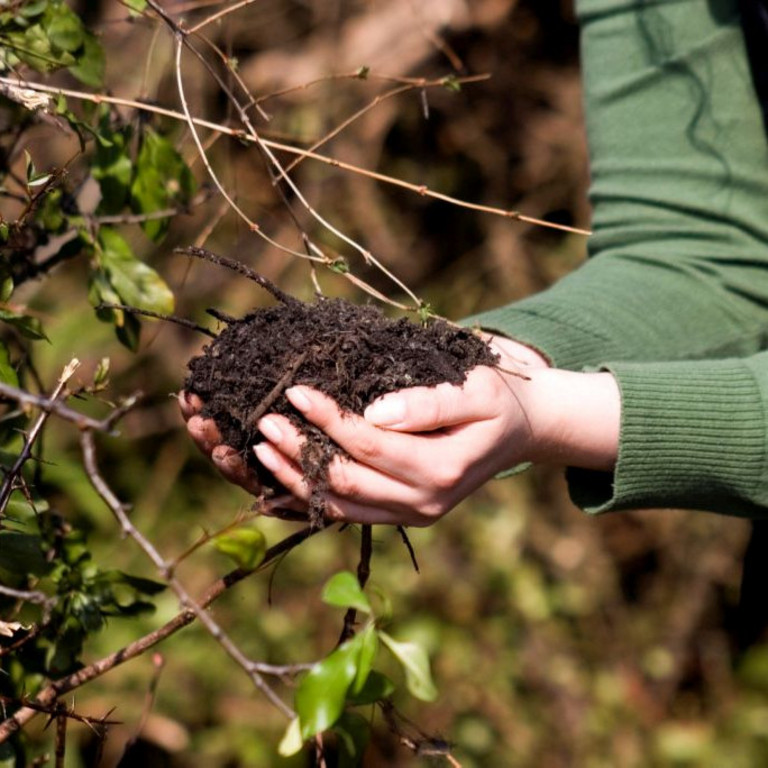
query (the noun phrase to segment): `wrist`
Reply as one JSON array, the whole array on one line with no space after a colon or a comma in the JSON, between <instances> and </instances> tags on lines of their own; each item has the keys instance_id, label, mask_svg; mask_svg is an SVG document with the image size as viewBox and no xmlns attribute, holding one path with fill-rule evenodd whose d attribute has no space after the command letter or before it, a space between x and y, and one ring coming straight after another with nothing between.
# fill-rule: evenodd
<instances>
[{"instance_id":1,"label":"wrist","mask_svg":"<svg viewBox=\"0 0 768 768\"><path fill-rule=\"evenodd\" d=\"M526 372L529 380L520 380L515 389L529 424L529 440L527 459L533 462L611 471L617 459L621 418L621 401L618 385L612 374L606 372L592 373L581 373L549 368L538 368Z\"/></svg>"}]
</instances>

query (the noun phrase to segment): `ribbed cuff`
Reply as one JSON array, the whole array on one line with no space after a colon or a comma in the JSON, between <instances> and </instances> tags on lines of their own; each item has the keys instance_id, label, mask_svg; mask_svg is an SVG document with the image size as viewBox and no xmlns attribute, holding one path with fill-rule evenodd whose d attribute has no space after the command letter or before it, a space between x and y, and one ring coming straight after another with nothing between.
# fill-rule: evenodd
<instances>
[{"instance_id":1,"label":"ribbed cuff","mask_svg":"<svg viewBox=\"0 0 768 768\"><path fill-rule=\"evenodd\" d=\"M617 363L601 366L614 374L620 386L622 401L622 422L618 461L613 474L575 469L568 470L567 477L573 502L592 514L623 509L670 507L706 510L727 514L753 517L768 516L766 485L768 470L766 453L767 425L760 383L747 360L729 360L661 363Z\"/></svg>"}]
</instances>

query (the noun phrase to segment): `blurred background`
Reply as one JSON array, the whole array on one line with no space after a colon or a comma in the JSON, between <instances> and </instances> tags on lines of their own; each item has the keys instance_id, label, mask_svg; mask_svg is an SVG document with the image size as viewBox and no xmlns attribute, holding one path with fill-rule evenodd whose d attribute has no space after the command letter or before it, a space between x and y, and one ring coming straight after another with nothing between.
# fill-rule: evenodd
<instances>
[{"instance_id":1,"label":"blurred background","mask_svg":"<svg viewBox=\"0 0 768 768\"><path fill-rule=\"evenodd\" d=\"M371 582L391 599L394 631L426 645L441 696L428 706L404 695L397 703L418 728L447 742L463 767L756 766L768 762L768 646L736 647L734 631L742 558L749 530L745 521L698 513L658 510L588 518L569 502L560 471L540 467L515 478L490 483L432 529L410 531L422 573L416 574L396 531L376 529ZM569 0L257 0L206 26L203 32L226 52L266 115L254 121L263 137L308 148L369 106L317 151L333 158L465 200L576 227L589 227L587 159L581 112L577 22ZM52 343L36 351L41 380L50 383L73 354L91 371L104 355L112 358L111 397L142 388L148 398L126 421L120 438L100 438L102 469L122 498L132 502L134 523L167 555L178 554L205 530L224 526L251 505L247 495L224 482L189 443L172 396L183 383L186 361L203 347L203 337L167 324L146 322L137 355L119 347L108 324L98 324L86 299L85 266L73 260L50 281L24 286L30 306L44 322ZM539 291L583 261L587 238L454 206L306 158L291 174L312 208L366 248L440 315L455 319ZM103 765L226 767L304 765L275 755L285 723L201 628L192 625L159 647L164 659L155 702L137 740L123 757L127 738L135 735L155 666L148 654L75 692L77 711L119 719L106 744ZM207 199L174 221L162 245L153 245L137 227L126 226L123 234L174 290L178 315L211 325L207 306L236 316L269 300L248 282L220 268L172 254L173 247L197 244L242 260L293 294L310 299L314 289L307 263L264 244L212 189L186 127L145 113L141 117L171 135L191 165ZM357 566L359 531L329 529L297 549L270 574L242 582L215 605L214 615L249 656L275 663L301 662L327 653L338 636L341 614L319 602L320 587L333 572ZM201 130L210 163L241 208L274 239L301 251L301 229L347 262L351 271L394 300L406 300L391 281L321 227L289 196L298 224L277 192L257 150L235 140ZM131 19L122 3L93 0L77 7L107 48L107 90L112 95L179 108L171 35L147 17ZM85 481L73 428L60 424L50 431L45 479L65 516L87 529L96 561L152 577L152 569L131 542L121 540L113 520ZM236 117L219 84L189 55L181 66L191 112L215 123L233 124ZM157 613L137 621L113 620L87 647L87 657L96 659L157 626L179 610L173 595L161 595ZM412 755L379 719L365 766L449 765L444 757ZM28 148L39 168L64 162L77 148L76 138L43 121ZM230 567L221 556L203 549L179 573L194 594ZM190 26L236 3L164 0L163 9ZM459 87L413 87L389 98L395 79L487 76ZM326 269L317 275L324 292L362 302L370 299L342 276ZM92 765L93 736L86 727L71 727L80 748L67 751L69 768ZM270 544L295 529L290 523L264 521ZM31 730L43 750L49 738L42 719Z\"/></svg>"}]
</instances>

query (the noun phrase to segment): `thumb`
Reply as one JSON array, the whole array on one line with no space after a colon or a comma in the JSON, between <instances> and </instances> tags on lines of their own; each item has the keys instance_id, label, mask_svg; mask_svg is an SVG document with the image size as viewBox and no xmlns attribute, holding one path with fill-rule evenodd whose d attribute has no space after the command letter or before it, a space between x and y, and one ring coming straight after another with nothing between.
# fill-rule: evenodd
<instances>
[{"instance_id":1,"label":"thumb","mask_svg":"<svg viewBox=\"0 0 768 768\"><path fill-rule=\"evenodd\" d=\"M364 412L364 419L372 425L396 431L409 432L420 432L431 431L489 417L488 397L482 397L475 387L446 384L441 384L435 387L419 387L408 389L385 395L372 403Z\"/></svg>"}]
</instances>

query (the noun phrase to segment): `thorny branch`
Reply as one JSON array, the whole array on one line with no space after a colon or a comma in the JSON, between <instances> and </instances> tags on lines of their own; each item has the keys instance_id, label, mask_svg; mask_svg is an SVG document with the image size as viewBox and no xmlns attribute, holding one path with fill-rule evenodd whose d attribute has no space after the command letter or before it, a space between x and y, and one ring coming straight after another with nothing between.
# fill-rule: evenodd
<instances>
[{"instance_id":1,"label":"thorny branch","mask_svg":"<svg viewBox=\"0 0 768 768\"><path fill-rule=\"evenodd\" d=\"M289 718L294 717L294 713L264 679L262 672L272 667L248 659L210 614L195 601L177 577L173 576L170 562L166 561L150 541L133 525L128 516L126 507L117 497L101 475L97 464L94 437L92 431L84 431L80 438L84 465L89 481L113 514L120 526L123 533L133 539L154 564L158 571L179 598L182 607L191 609L205 628L226 652L246 673L255 685L277 709Z\"/></svg>"},{"instance_id":2,"label":"thorny branch","mask_svg":"<svg viewBox=\"0 0 768 768\"><path fill-rule=\"evenodd\" d=\"M49 706L59 697L109 672L116 667L143 654L197 619L199 614L189 607L185 607L178 614L161 627L146 635L71 674L50 683L37 694L33 702L40 706ZM197 607L204 610L233 586L253 574L263 570L276 560L309 538L326 529L312 528L308 526L284 539L268 549L261 564L253 569L235 569L214 582L197 602ZM23 708L0 724L0 744L32 719L39 711L26 704ZM289 677L300 671L307 669L309 665L298 664L280 667L263 665L265 674L270 674L280 678Z\"/></svg>"},{"instance_id":3,"label":"thorny branch","mask_svg":"<svg viewBox=\"0 0 768 768\"><path fill-rule=\"evenodd\" d=\"M25 438L23 447L12 467L6 471L0 491L0 519L2 519L15 486L16 480L24 465L30 458L36 441L42 430L51 412L43 411ZM73 359L65 368L50 398L54 402L58 401L64 392L66 393L65 387L68 381L79 366L79 360Z\"/></svg>"}]
</instances>

